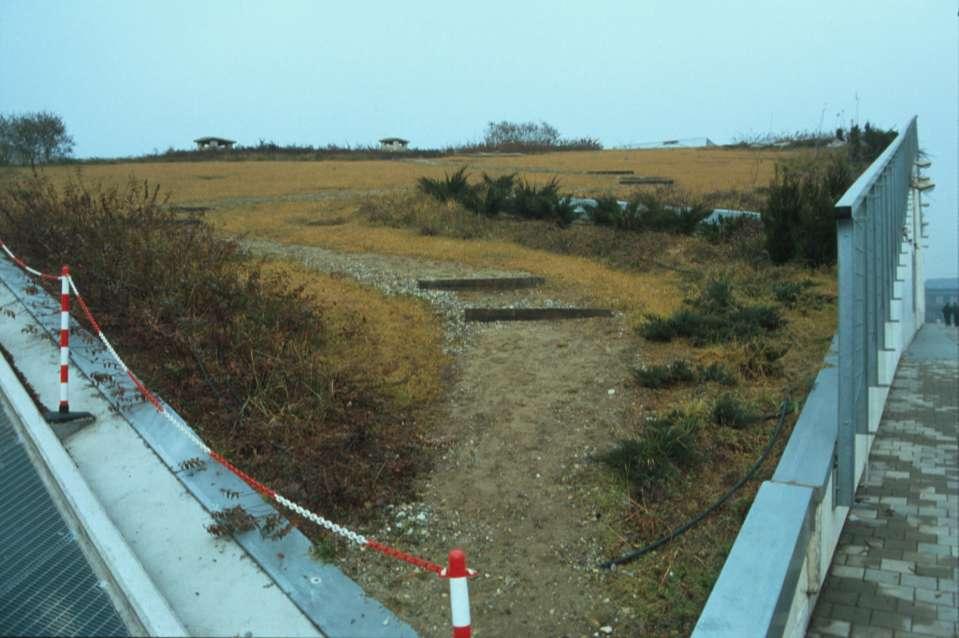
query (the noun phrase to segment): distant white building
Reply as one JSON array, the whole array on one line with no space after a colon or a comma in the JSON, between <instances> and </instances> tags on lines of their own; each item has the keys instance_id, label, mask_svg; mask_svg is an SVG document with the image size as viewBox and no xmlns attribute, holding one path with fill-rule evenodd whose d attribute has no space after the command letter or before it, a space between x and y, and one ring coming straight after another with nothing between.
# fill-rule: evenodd
<instances>
[{"instance_id":1,"label":"distant white building","mask_svg":"<svg viewBox=\"0 0 959 638\"><path fill-rule=\"evenodd\" d=\"M228 139L208 136L195 139L194 141L197 146L197 150L212 150L231 149L236 142Z\"/></svg>"},{"instance_id":2,"label":"distant white building","mask_svg":"<svg viewBox=\"0 0 959 638\"><path fill-rule=\"evenodd\" d=\"M648 149L671 148L702 148L716 146L714 142L707 137L699 137L695 138L671 139L659 141L629 144L623 147L627 149Z\"/></svg>"},{"instance_id":3,"label":"distant white building","mask_svg":"<svg viewBox=\"0 0 959 638\"><path fill-rule=\"evenodd\" d=\"M404 151L408 150L409 141L405 139L396 137L388 137L379 140L381 150L388 151Z\"/></svg>"}]
</instances>

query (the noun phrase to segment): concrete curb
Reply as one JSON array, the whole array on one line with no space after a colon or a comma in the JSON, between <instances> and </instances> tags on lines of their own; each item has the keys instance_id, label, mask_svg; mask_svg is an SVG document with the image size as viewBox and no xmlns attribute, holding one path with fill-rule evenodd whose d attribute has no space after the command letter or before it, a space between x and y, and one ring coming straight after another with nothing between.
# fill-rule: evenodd
<instances>
[{"instance_id":1,"label":"concrete curb","mask_svg":"<svg viewBox=\"0 0 959 638\"><path fill-rule=\"evenodd\" d=\"M59 493L57 500L69 510L68 514L84 535L109 575L126 608L120 616L127 617L132 616L146 634L152 636L185 636L189 635L166 600L159 591L108 516L56 436L51 430L4 358L0 356L0 389L7 398L32 448L43 464L42 470Z\"/></svg>"}]
</instances>

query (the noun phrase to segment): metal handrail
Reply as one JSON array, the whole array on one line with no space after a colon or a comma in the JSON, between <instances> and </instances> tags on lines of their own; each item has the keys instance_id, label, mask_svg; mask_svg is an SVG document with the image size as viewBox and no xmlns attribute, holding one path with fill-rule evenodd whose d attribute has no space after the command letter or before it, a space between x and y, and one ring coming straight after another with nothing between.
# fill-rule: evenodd
<instances>
[{"instance_id":1,"label":"metal handrail","mask_svg":"<svg viewBox=\"0 0 959 638\"><path fill-rule=\"evenodd\" d=\"M913 206L913 218L909 220L910 195L918 156L917 118L912 116L893 141L836 202L839 311L838 427L835 457L836 505L851 506L858 478L857 466L866 462L856 455L856 436L873 433L882 411L881 391L891 383L902 345L896 331L898 318L892 316L899 275L905 235L914 238L921 222L921 207ZM915 265L915 245L912 250L912 288L915 292L921 284ZM914 291L910 316L919 317L922 311ZM913 226L911 234L906 227L907 221Z\"/></svg>"},{"instance_id":2,"label":"metal handrail","mask_svg":"<svg viewBox=\"0 0 959 638\"><path fill-rule=\"evenodd\" d=\"M888 166L893 157L907 140L909 131L915 132L917 117L913 116L901 129L897 136L868 168L860 175L835 204L837 218L842 219L847 218L853 210L858 208L880 176L884 168Z\"/></svg>"}]
</instances>

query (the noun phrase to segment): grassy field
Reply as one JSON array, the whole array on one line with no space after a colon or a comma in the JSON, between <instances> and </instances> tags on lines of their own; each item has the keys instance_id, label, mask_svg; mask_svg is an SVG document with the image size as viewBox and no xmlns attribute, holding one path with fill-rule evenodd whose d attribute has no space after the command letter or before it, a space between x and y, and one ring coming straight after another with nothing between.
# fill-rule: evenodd
<instances>
[{"instance_id":1,"label":"grassy field","mask_svg":"<svg viewBox=\"0 0 959 638\"><path fill-rule=\"evenodd\" d=\"M626 170L675 179L677 188L696 196L711 196L713 204L749 208L759 201L778 160L794 157L802 151L669 149L665 150L576 152L521 156L505 155L386 161L140 163L82 166L83 180L122 183L132 178L159 184L175 205L208 207L204 217L224 233L353 253L371 253L455 262L478 268L524 271L547 277L560 299L612 307L626 313L625 337L647 365L665 364L682 357L695 365L724 364L740 379L731 392L763 414L773 413L784 395L800 401L820 364L835 326L835 272L829 268L813 270L794 265L774 266L762 257L762 244L755 236L719 244L697 236L624 232L582 224L563 230L548 222L479 218L457 207L439 204L413 193L417 177L440 177L466 164L473 173L516 174L539 183L558 177L563 191L581 195L631 195L615 176L588 174L598 170ZM331 367L359 366L358 373L377 380L400 406L428 406L443 400L448 359L441 355L441 326L428 307L412 299L388 297L351 281L309 271L293 263L277 262L268 266L295 284L303 284L321 307L334 330L350 337L328 353ZM756 484L746 487L732 505L666 550L645 557L611 586L616 599L641 601L650 635L680 635L690 630L751 501ZM699 444L707 462L677 478L667 489L623 501L622 485L610 476L609 509L623 513L605 543L610 555L652 539L687 520L743 473L767 440L771 427L768 421L761 427L739 429L705 426ZM668 316L715 279L730 281L739 302L775 305L785 319L785 326L761 340L771 348L785 351L778 370L757 370L755 343L732 340L697 347L682 339L667 343L648 342L635 332L651 314ZM637 387L626 425L641 436L647 418L676 408L708 421L712 407L724 389L714 384L688 384L660 391ZM775 291L785 281L808 291L797 304L782 304ZM74 166L44 169L57 181L76 173ZM371 211L389 211L376 222Z\"/></svg>"}]
</instances>

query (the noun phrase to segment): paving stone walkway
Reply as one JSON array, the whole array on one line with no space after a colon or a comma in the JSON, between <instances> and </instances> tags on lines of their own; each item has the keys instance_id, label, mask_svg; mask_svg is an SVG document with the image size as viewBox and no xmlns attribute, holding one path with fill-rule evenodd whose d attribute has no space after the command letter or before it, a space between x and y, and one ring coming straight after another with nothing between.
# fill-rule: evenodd
<instances>
[{"instance_id":1,"label":"paving stone walkway","mask_svg":"<svg viewBox=\"0 0 959 638\"><path fill-rule=\"evenodd\" d=\"M959 331L953 327L933 324L924 326L900 362L864 476L843 532L823 591L813 615L808 636L867 636L877 638L907 636L959 637L959 601L956 596L959 579L959 453Z\"/></svg>"}]
</instances>

